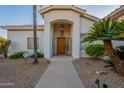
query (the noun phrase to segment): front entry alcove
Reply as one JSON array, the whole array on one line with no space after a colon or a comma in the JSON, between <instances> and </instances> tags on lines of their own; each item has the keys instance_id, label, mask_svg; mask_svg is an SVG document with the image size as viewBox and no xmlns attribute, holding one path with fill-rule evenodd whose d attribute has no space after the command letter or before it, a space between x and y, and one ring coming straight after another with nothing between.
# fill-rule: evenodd
<instances>
[{"instance_id":1,"label":"front entry alcove","mask_svg":"<svg viewBox=\"0 0 124 93\"><path fill-rule=\"evenodd\" d=\"M72 46L71 48L72 44L72 35L71 37L72 24L70 22L63 20L59 20L61 21L57 21L53 23L52 24L53 31L52 32L52 53L53 57L55 55L67 55L71 56L72 54Z\"/></svg>"}]
</instances>

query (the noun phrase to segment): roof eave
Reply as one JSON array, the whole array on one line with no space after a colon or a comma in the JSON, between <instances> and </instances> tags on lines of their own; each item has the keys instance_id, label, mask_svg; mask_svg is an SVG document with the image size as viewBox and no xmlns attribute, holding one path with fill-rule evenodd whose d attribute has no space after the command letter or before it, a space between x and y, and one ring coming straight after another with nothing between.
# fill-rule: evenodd
<instances>
[{"instance_id":1,"label":"roof eave","mask_svg":"<svg viewBox=\"0 0 124 93\"><path fill-rule=\"evenodd\" d=\"M93 16L89 14L84 14L86 15L81 15L81 17L84 17L93 21L96 22L100 20L100 18Z\"/></svg>"},{"instance_id":2,"label":"roof eave","mask_svg":"<svg viewBox=\"0 0 124 93\"><path fill-rule=\"evenodd\" d=\"M121 5L121 6L113 11L105 17L103 18L114 17L115 17L120 14L121 11L124 11L124 5Z\"/></svg>"},{"instance_id":3,"label":"roof eave","mask_svg":"<svg viewBox=\"0 0 124 93\"><path fill-rule=\"evenodd\" d=\"M48 11L55 10L72 10L77 12L81 14L79 15L87 18L93 21L95 21L95 22L100 20L100 18L98 18L89 14L86 13L86 10L84 10L80 8L73 5L71 7L71 5L67 7L67 5L63 6L64 7L60 6L62 7L52 5L50 6L49 6L45 8L40 10L40 14L43 15L48 12ZM45 16L43 16L43 17L44 17Z\"/></svg>"},{"instance_id":4,"label":"roof eave","mask_svg":"<svg viewBox=\"0 0 124 93\"><path fill-rule=\"evenodd\" d=\"M74 10L75 11L83 14L86 13L86 10L84 10L75 6L71 5L66 6L68 5L62 5L56 6L52 5L50 6L49 6L40 10L40 14L42 15L51 10Z\"/></svg>"},{"instance_id":5,"label":"roof eave","mask_svg":"<svg viewBox=\"0 0 124 93\"><path fill-rule=\"evenodd\" d=\"M12 30L19 30L17 29L24 30L33 30L33 26L28 26L30 25L26 26L28 25L23 26L25 25L12 25L10 26L0 26L1 29ZM38 25L37 28L37 30L44 30L44 26L42 25Z\"/></svg>"}]
</instances>

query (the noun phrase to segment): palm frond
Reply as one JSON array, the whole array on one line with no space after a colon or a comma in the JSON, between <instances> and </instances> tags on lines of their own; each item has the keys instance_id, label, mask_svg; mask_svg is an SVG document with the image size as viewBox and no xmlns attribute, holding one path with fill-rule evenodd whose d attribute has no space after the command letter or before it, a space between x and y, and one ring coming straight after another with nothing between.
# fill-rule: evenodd
<instances>
[{"instance_id":1,"label":"palm frond","mask_svg":"<svg viewBox=\"0 0 124 93\"><path fill-rule=\"evenodd\" d=\"M115 18L106 18L108 19L103 19L94 24L93 25L90 30L90 34L89 32L88 35L85 39L84 37L84 41L88 41L91 42L97 40L117 40L124 39L124 21L117 21L117 19Z\"/></svg>"}]
</instances>

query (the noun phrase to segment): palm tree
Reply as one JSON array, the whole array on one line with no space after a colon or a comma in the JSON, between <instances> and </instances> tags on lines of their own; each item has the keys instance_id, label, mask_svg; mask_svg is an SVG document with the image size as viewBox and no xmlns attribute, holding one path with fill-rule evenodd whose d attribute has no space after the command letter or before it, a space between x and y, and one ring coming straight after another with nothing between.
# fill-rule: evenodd
<instances>
[{"instance_id":1,"label":"palm tree","mask_svg":"<svg viewBox=\"0 0 124 93\"><path fill-rule=\"evenodd\" d=\"M37 53L37 40L36 27L37 23L36 25L36 16L37 6L35 5L33 5L33 31L34 35L33 33L34 37L34 59L33 64L38 64Z\"/></svg>"},{"instance_id":2,"label":"palm tree","mask_svg":"<svg viewBox=\"0 0 124 93\"><path fill-rule=\"evenodd\" d=\"M88 35L85 39L84 37L84 41L88 41L91 42L97 40L103 40L104 46L107 52L109 57L112 59L113 63L114 64L117 71L119 73L122 75L124 75L124 69L121 68L124 68L124 63L122 67L122 65L120 65L120 61L122 63L121 59L118 56L115 50L113 49L111 40L124 40L124 21L119 22L119 21L116 20L118 19L110 18L106 18L108 19L103 19L94 24L92 28L91 26L90 34L89 32Z\"/></svg>"}]
</instances>

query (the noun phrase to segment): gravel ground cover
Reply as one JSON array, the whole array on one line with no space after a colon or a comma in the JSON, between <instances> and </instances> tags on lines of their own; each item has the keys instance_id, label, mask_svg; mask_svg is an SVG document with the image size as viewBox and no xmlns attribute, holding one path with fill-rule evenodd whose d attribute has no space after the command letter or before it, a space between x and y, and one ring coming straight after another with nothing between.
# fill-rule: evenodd
<instances>
[{"instance_id":1,"label":"gravel ground cover","mask_svg":"<svg viewBox=\"0 0 124 93\"><path fill-rule=\"evenodd\" d=\"M123 88L124 86L124 77L119 75L115 70L114 68L106 68L103 66L108 65L106 63L101 60L95 59L85 59L81 58L83 59L77 59L72 62L76 70L79 75L80 78L82 82L86 88L93 88L98 86L95 84L95 80L98 79L100 80L100 87L103 87L103 83L107 84L109 88ZM105 73L103 74L99 74L97 73L101 71Z\"/></svg>"},{"instance_id":2,"label":"gravel ground cover","mask_svg":"<svg viewBox=\"0 0 124 93\"><path fill-rule=\"evenodd\" d=\"M31 88L35 87L35 86L43 74L44 72L47 68L49 64L48 65L48 60L47 60L43 58L39 59L37 60L39 60L39 64L37 65L32 64L33 60L34 59L29 59L28 58L27 63L26 65L24 59L19 59L15 60L11 59L0 60L0 87L3 88L9 88L7 87L12 88Z\"/></svg>"}]
</instances>

